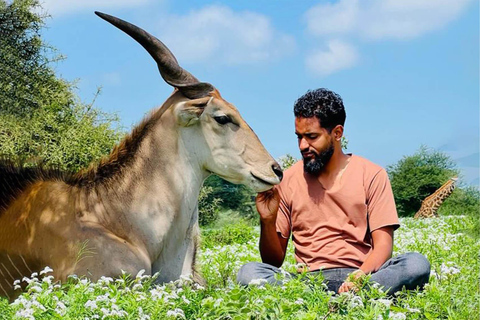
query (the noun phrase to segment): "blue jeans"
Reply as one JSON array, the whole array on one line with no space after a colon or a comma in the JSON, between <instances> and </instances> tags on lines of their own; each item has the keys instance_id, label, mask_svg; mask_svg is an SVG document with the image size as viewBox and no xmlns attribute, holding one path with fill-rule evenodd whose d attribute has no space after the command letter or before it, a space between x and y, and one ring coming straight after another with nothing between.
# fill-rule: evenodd
<instances>
[{"instance_id":1,"label":"blue jeans","mask_svg":"<svg viewBox=\"0 0 480 320\"><path fill-rule=\"evenodd\" d=\"M422 254L411 252L396 256L386 261L376 272L371 275L370 281L374 283L378 283L388 294L392 295L404 287L409 290L423 287L428 282L430 273L430 263ZM254 262L250 262L240 268L237 277L238 284L248 285L253 279L263 279L268 283L274 285L280 285L282 282L276 279L275 275L281 273L280 269L264 263ZM352 268L333 268L320 271L312 271L311 274L316 274L322 272L326 285L330 291L338 292L338 290L349 274L358 269ZM289 274L286 276L295 276L295 274Z\"/></svg>"}]
</instances>

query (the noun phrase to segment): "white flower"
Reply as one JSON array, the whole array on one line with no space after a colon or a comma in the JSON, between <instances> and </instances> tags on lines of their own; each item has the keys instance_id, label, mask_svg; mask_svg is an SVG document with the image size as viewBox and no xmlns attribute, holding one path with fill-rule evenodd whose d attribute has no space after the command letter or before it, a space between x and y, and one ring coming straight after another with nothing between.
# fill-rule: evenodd
<instances>
[{"instance_id":1,"label":"white flower","mask_svg":"<svg viewBox=\"0 0 480 320\"><path fill-rule=\"evenodd\" d=\"M267 283L267 280L265 279L252 279L249 283L249 285L254 285L261 286L266 283Z\"/></svg>"},{"instance_id":2,"label":"white flower","mask_svg":"<svg viewBox=\"0 0 480 320\"><path fill-rule=\"evenodd\" d=\"M358 307L364 307L362 299L358 296L353 296L350 301L349 303L349 307L353 309L353 308Z\"/></svg>"},{"instance_id":3,"label":"white flower","mask_svg":"<svg viewBox=\"0 0 480 320\"><path fill-rule=\"evenodd\" d=\"M96 301L89 300L84 304L85 308L90 308L92 310L99 308L98 307L96 303Z\"/></svg>"},{"instance_id":4,"label":"white flower","mask_svg":"<svg viewBox=\"0 0 480 320\"><path fill-rule=\"evenodd\" d=\"M60 301L58 301L55 310L59 315L64 316L67 310L65 309L67 309L64 303Z\"/></svg>"},{"instance_id":5,"label":"white flower","mask_svg":"<svg viewBox=\"0 0 480 320\"><path fill-rule=\"evenodd\" d=\"M398 320L404 320L406 319L406 315L403 313L396 313L392 312L391 314L390 312L389 319Z\"/></svg>"},{"instance_id":6,"label":"white flower","mask_svg":"<svg viewBox=\"0 0 480 320\"><path fill-rule=\"evenodd\" d=\"M106 294L98 296L96 298L97 303L98 302L103 301L107 301L109 300L109 296Z\"/></svg>"},{"instance_id":7,"label":"white flower","mask_svg":"<svg viewBox=\"0 0 480 320\"><path fill-rule=\"evenodd\" d=\"M35 320L34 315L33 317L34 311L34 309L30 308L26 308L24 309L20 309L20 310L16 312L15 316L20 318L24 318L28 319Z\"/></svg>"},{"instance_id":8,"label":"white flower","mask_svg":"<svg viewBox=\"0 0 480 320\"><path fill-rule=\"evenodd\" d=\"M33 281L29 278L25 277L23 277L22 281L25 282L27 282L29 284Z\"/></svg>"},{"instance_id":9,"label":"white flower","mask_svg":"<svg viewBox=\"0 0 480 320\"><path fill-rule=\"evenodd\" d=\"M205 287L202 286L197 283L194 283L194 289L197 290L205 290Z\"/></svg>"},{"instance_id":10,"label":"white flower","mask_svg":"<svg viewBox=\"0 0 480 320\"><path fill-rule=\"evenodd\" d=\"M38 293L42 292L43 290L42 288L36 285L33 286L29 288L31 289L28 290L34 291Z\"/></svg>"},{"instance_id":11,"label":"white flower","mask_svg":"<svg viewBox=\"0 0 480 320\"><path fill-rule=\"evenodd\" d=\"M391 304L392 304L392 300L386 299L378 299L377 301L384 305L388 308L390 308Z\"/></svg>"},{"instance_id":12,"label":"white flower","mask_svg":"<svg viewBox=\"0 0 480 320\"><path fill-rule=\"evenodd\" d=\"M150 320L150 316L146 314L144 314L143 310L140 306L138 309L139 315L139 320Z\"/></svg>"},{"instance_id":13,"label":"white flower","mask_svg":"<svg viewBox=\"0 0 480 320\"><path fill-rule=\"evenodd\" d=\"M441 268L441 273L447 275L452 275L460 273L460 269L459 269L454 266L452 266L450 267L442 263Z\"/></svg>"},{"instance_id":14,"label":"white flower","mask_svg":"<svg viewBox=\"0 0 480 320\"><path fill-rule=\"evenodd\" d=\"M189 300L184 296L182 296L182 299L187 305L190 304L190 300Z\"/></svg>"},{"instance_id":15,"label":"white flower","mask_svg":"<svg viewBox=\"0 0 480 320\"><path fill-rule=\"evenodd\" d=\"M143 287L143 285L139 283L138 283L136 284L132 287L133 292L134 291L137 291L142 289Z\"/></svg>"},{"instance_id":16,"label":"white flower","mask_svg":"<svg viewBox=\"0 0 480 320\"><path fill-rule=\"evenodd\" d=\"M47 276L42 279L42 282L50 284L52 284L52 280L55 278L51 275L49 276Z\"/></svg>"},{"instance_id":17,"label":"white flower","mask_svg":"<svg viewBox=\"0 0 480 320\"><path fill-rule=\"evenodd\" d=\"M214 307L219 307L224 300L221 298L220 298L216 300L214 304Z\"/></svg>"},{"instance_id":18,"label":"white flower","mask_svg":"<svg viewBox=\"0 0 480 320\"><path fill-rule=\"evenodd\" d=\"M109 277L102 276L99 280L98 282L104 284L108 285L114 281L113 278Z\"/></svg>"},{"instance_id":19,"label":"white flower","mask_svg":"<svg viewBox=\"0 0 480 320\"><path fill-rule=\"evenodd\" d=\"M46 266L41 272L40 270L40 275L43 275L44 274L53 272L53 269L48 266Z\"/></svg>"},{"instance_id":20,"label":"white flower","mask_svg":"<svg viewBox=\"0 0 480 320\"><path fill-rule=\"evenodd\" d=\"M295 302L295 304L302 305L304 302L305 301L301 298L298 298Z\"/></svg>"},{"instance_id":21,"label":"white flower","mask_svg":"<svg viewBox=\"0 0 480 320\"><path fill-rule=\"evenodd\" d=\"M183 310L178 308L174 309L176 310L171 310L167 312L167 317L175 317L175 318L179 317L185 319L185 315Z\"/></svg>"},{"instance_id":22,"label":"white flower","mask_svg":"<svg viewBox=\"0 0 480 320\"><path fill-rule=\"evenodd\" d=\"M136 278L141 278L145 272L145 269L142 269L137 273Z\"/></svg>"}]
</instances>

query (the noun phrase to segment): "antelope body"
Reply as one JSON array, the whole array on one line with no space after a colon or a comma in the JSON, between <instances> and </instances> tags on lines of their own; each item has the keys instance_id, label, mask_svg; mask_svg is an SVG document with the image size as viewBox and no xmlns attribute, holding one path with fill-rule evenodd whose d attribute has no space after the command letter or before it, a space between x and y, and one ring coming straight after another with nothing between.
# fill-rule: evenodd
<instances>
[{"instance_id":1,"label":"antelope body","mask_svg":"<svg viewBox=\"0 0 480 320\"><path fill-rule=\"evenodd\" d=\"M246 184L259 193L279 183L281 178L281 168L268 153L233 105L224 100L212 85L201 82L179 66L174 56L160 41L143 30L127 22L105 14L96 13L101 17L130 35L144 47L156 61L163 79L175 88L171 96L114 149L109 157L83 171L72 175L56 171L37 169L21 169L7 163L0 164L0 296L14 297L13 282L49 266L57 280L64 280L72 273L95 280L102 276L118 276L123 271L134 275L144 268L148 274L159 272L158 282L176 280L182 275L196 275L194 264L199 232L198 223L198 196L204 179L213 173L233 183Z\"/></svg>"}]
</instances>

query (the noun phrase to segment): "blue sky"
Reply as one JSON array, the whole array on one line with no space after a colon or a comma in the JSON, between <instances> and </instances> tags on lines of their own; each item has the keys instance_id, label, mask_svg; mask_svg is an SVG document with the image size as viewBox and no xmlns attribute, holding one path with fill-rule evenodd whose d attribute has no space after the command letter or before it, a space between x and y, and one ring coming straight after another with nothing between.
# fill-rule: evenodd
<instances>
[{"instance_id":1,"label":"blue sky","mask_svg":"<svg viewBox=\"0 0 480 320\"><path fill-rule=\"evenodd\" d=\"M363 156L383 166L394 164L404 156L413 154L422 144L448 153L459 164L466 183L479 184L479 2L474 0L345 0L335 1L255 0L230 1L138 0L89 0L79 1L43 0L43 7L52 16L43 34L46 41L68 58L55 66L59 74L69 80L77 79L78 94L85 101L91 101L98 87L102 86L102 94L96 101L96 106L108 112L118 112L124 126L129 129L141 120L148 111L162 103L173 90L160 78L154 62L144 50L130 38L92 13L97 10L114 15L140 26L160 39L171 49L182 66L202 81L210 82L219 89L223 97L235 105L273 156L277 158L288 153L299 157L294 128L292 106L295 100L309 89L326 87L342 95L347 113L345 134L349 141L347 151Z\"/></svg>"}]
</instances>

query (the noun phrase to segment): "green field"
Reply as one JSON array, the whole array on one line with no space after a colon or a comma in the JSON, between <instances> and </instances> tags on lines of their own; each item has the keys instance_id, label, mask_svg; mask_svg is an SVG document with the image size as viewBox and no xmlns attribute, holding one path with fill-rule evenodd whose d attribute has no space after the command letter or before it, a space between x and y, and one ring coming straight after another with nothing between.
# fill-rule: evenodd
<instances>
[{"instance_id":1,"label":"green field","mask_svg":"<svg viewBox=\"0 0 480 320\"><path fill-rule=\"evenodd\" d=\"M423 292L403 292L390 299L378 288L363 289L356 294L350 293L335 295L327 291L319 279L300 279L290 280L281 287L261 286L239 287L234 281L236 273L241 265L247 262L260 260L257 248L258 238L258 229L244 223L228 225L220 230L204 230L203 240L198 262L207 283L201 286L186 278L161 286L152 284L152 277L140 274L119 279L104 278L96 283L72 277L67 284L59 285L49 276L38 281L36 276L25 280L31 282L27 291L11 304L4 300L0 300L0 319L215 319L466 319L479 319L479 260L480 240L472 233L477 218L465 216L452 216L418 221L408 218L402 219L402 226L395 234L394 254L415 251L425 254L433 265L430 282ZM290 271L295 270L295 263L291 246L283 269Z\"/></svg>"}]
</instances>

